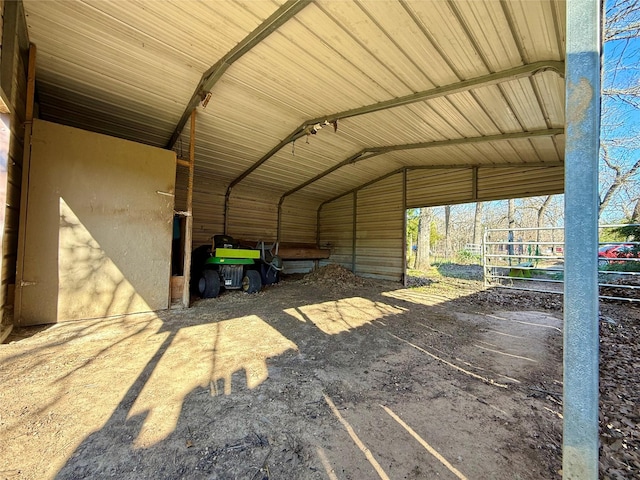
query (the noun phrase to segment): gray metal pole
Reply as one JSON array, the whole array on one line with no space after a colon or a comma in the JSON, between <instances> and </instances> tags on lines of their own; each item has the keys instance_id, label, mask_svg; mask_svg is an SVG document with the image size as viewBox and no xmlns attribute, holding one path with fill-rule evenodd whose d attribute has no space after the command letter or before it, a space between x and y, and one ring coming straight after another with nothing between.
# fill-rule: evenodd
<instances>
[{"instance_id":1,"label":"gray metal pole","mask_svg":"<svg viewBox=\"0 0 640 480\"><path fill-rule=\"evenodd\" d=\"M597 250L598 244L598 167L600 112L600 2L596 0L567 0L566 70L566 127L565 172L565 251L564 340L563 451L563 479L596 480L598 476L598 379L599 375Z\"/></svg>"}]
</instances>

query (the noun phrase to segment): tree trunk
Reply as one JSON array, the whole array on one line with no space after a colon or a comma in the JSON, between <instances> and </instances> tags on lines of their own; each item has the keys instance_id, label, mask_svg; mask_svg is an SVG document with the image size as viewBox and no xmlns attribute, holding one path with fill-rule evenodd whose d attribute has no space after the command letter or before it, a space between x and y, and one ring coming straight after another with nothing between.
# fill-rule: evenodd
<instances>
[{"instance_id":1,"label":"tree trunk","mask_svg":"<svg viewBox=\"0 0 640 480\"><path fill-rule=\"evenodd\" d=\"M474 221L473 240L474 245L480 245L482 242L482 226L483 206L483 202L477 202L476 205Z\"/></svg>"},{"instance_id":2,"label":"tree trunk","mask_svg":"<svg viewBox=\"0 0 640 480\"><path fill-rule=\"evenodd\" d=\"M444 207L445 211L445 258L450 261L451 253L451 246L450 229L451 207L449 204Z\"/></svg>"},{"instance_id":3,"label":"tree trunk","mask_svg":"<svg viewBox=\"0 0 640 480\"><path fill-rule=\"evenodd\" d=\"M551 202L553 195L548 195L538 210L537 215L537 224L536 226L538 230L536 232L536 242L539 243L540 241L540 229L542 226L545 213Z\"/></svg>"},{"instance_id":4,"label":"tree trunk","mask_svg":"<svg viewBox=\"0 0 640 480\"><path fill-rule=\"evenodd\" d=\"M514 238L514 233L512 229L515 227L515 221L514 217L515 207L514 200L509 198L508 203L508 212L507 216L508 222L508 242L507 249L509 257L509 265L511 265L513 260L514 250L514 244L513 246Z\"/></svg>"},{"instance_id":5,"label":"tree trunk","mask_svg":"<svg viewBox=\"0 0 640 480\"><path fill-rule=\"evenodd\" d=\"M640 223L640 199L638 199L635 204L631 219L630 218L630 223L634 223L635 224Z\"/></svg>"},{"instance_id":6,"label":"tree trunk","mask_svg":"<svg viewBox=\"0 0 640 480\"><path fill-rule=\"evenodd\" d=\"M430 235L432 215L431 208L422 208L420 214L418 229L417 246L416 258L414 268L423 271L427 271L430 267Z\"/></svg>"}]
</instances>

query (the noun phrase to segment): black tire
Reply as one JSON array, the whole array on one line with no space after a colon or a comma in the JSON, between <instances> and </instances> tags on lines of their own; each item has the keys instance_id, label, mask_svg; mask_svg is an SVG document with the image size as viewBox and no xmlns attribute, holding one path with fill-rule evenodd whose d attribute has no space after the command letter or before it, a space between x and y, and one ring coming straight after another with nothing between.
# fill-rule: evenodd
<instances>
[{"instance_id":1,"label":"black tire","mask_svg":"<svg viewBox=\"0 0 640 480\"><path fill-rule=\"evenodd\" d=\"M199 284L204 268L205 262L211 254L211 245L202 245L192 251L190 278L190 286L191 292L195 295L200 295Z\"/></svg>"},{"instance_id":2,"label":"black tire","mask_svg":"<svg viewBox=\"0 0 640 480\"><path fill-rule=\"evenodd\" d=\"M260 273L256 270L247 270L243 279L242 284L242 288L244 292L249 293L256 293L260 291L262 287L262 283Z\"/></svg>"},{"instance_id":3,"label":"black tire","mask_svg":"<svg viewBox=\"0 0 640 480\"><path fill-rule=\"evenodd\" d=\"M220 278L218 272L214 270L209 269L205 269L202 273L202 275L199 280L198 287L199 293L202 298L216 298L219 294L221 286Z\"/></svg>"}]
</instances>

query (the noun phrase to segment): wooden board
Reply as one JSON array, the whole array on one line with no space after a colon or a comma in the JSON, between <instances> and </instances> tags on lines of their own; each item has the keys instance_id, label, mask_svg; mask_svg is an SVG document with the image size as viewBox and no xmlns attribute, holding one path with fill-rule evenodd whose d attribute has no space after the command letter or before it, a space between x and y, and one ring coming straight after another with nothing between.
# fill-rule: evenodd
<instances>
[{"instance_id":1,"label":"wooden board","mask_svg":"<svg viewBox=\"0 0 640 480\"><path fill-rule=\"evenodd\" d=\"M16 297L16 314L19 324L42 324L168 309L175 176L176 160L172 152L34 119L24 244L20 247L24 260Z\"/></svg>"}]
</instances>

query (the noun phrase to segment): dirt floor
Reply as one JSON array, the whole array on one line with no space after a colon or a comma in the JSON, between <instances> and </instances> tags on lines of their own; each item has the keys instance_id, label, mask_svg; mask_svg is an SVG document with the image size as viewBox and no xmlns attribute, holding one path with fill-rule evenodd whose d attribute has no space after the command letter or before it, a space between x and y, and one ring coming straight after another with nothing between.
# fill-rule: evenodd
<instances>
[{"instance_id":1,"label":"dirt floor","mask_svg":"<svg viewBox=\"0 0 640 480\"><path fill-rule=\"evenodd\" d=\"M197 301L192 309L15 330L8 344L0 345L0 479L91 478L146 479L421 479L444 478L495 479L561 479L562 342L561 297L504 290L484 290L473 269L451 266L424 278L412 278L413 288L402 288L396 283L360 279L339 268L325 268L309 276L289 278L252 296L230 291L215 299ZM603 335L601 469L603 478L639 478L638 332L640 311L629 305L602 304Z\"/></svg>"}]
</instances>

